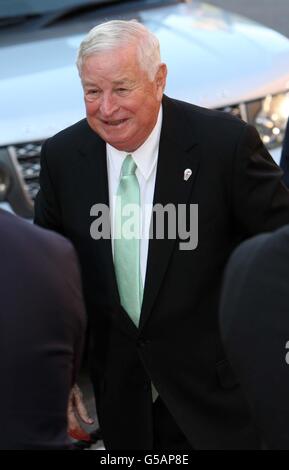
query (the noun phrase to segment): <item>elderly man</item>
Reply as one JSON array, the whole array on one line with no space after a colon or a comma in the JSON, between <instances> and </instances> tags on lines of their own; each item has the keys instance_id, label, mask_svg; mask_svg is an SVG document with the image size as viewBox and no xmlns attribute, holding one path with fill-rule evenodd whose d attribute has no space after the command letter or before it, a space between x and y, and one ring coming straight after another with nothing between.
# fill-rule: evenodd
<instances>
[{"instance_id":1,"label":"elderly man","mask_svg":"<svg viewBox=\"0 0 289 470\"><path fill-rule=\"evenodd\" d=\"M281 173L262 144L255 129L228 115L164 97L167 69L161 61L158 41L152 33L135 21L111 21L93 28L80 46L77 64L84 92L87 117L45 142L42 152L41 188L36 201L36 223L64 234L74 243L81 261L84 289L89 319L91 372L100 424L106 449L145 449L166 450L258 448L259 442L246 401L225 357L218 329L218 302L223 269L230 253L240 241L259 232L271 230L289 222L289 194L280 181ZM134 218L136 230L128 230L132 217L128 217L131 207L140 207L140 214ZM101 209L109 206L110 212ZM167 217L161 209L167 209Z\"/></svg>"}]
</instances>

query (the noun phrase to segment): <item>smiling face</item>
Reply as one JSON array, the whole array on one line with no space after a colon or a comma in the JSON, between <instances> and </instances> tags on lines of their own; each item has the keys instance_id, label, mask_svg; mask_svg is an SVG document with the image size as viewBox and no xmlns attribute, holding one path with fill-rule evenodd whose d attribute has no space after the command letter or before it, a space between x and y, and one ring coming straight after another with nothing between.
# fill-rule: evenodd
<instances>
[{"instance_id":1,"label":"smiling face","mask_svg":"<svg viewBox=\"0 0 289 470\"><path fill-rule=\"evenodd\" d=\"M156 123L161 102L166 79L166 64L161 64L153 81L149 81L147 73L140 67L135 44L89 56L84 61L81 74L87 118L90 127L105 141L119 150L132 152L142 145L150 134Z\"/></svg>"}]
</instances>

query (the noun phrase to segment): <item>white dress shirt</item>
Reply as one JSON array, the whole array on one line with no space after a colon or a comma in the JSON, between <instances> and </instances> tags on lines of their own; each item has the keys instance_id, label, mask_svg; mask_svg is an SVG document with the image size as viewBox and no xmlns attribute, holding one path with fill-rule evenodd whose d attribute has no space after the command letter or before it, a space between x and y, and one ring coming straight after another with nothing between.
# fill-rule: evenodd
<instances>
[{"instance_id":1,"label":"white dress shirt","mask_svg":"<svg viewBox=\"0 0 289 470\"><path fill-rule=\"evenodd\" d=\"M162 122L162 107L160 107L157 121L155 126L148 138L135 152L129 152L119 151L107 143L106 145L107 161L108 178L110 213L112 248L112 252L114 255L114 243L113 243L115 231L115 200L119 183L122 164L127 154L131 154L137 166L136 173L140 188L141 214L141 229L140 252L140 267L143 286L145 281L147 263L150 225L153 201L157 164L160 137Z\"/></svg>"},{"instance_id":2,"label":"white dress shirt","mask_svg":"<svg viewBox=\"0 0 289 470\"><path fill-rule=\"evenodd\" d=\"M115 214L115 200L117 193L121 172L121 168L124 160L129 153L132 156L137 166L136 173L140 188L141 218L140 262L141 275L143 287L144 286L146 273L148 252L150 225L153 202L156 174L160 136L162 124L162 105L159 111L157 122L155 126L148 138L135 152L126 152L117 150L109 144L106 144L107 164L109 195L112 252L114 257ZM159 395L152 382L152 400L154 403Z\"/></svg>"}]
</instances>

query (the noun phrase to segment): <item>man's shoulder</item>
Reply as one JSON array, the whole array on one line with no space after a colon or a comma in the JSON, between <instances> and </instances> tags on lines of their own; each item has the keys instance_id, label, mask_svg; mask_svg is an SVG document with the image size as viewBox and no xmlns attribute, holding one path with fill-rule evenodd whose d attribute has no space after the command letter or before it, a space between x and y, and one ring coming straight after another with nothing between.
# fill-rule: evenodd
<instances>
[{"instance_id":1,"label":"man's shoulder","mask_svg":"<svg viewBox=\"0 0 289 470\"><path fill-rule=\"evenodd\" d=\"M21 250L23 244L23 253L28 250L30 246L33 246L33 250L37 257L37 252L46 251L50 248L51 254L57 257L64 258L69 254L74 252L71 242L56 232L34 225L18 216L1 209L0 212L1 246L0 252L9 246L15 251Z\"/></svg>"},{"instance_id":2,"label":"man's shoulder","mask_svg":"<svg viewBox=\"0 0 289 470\"><path fill-rule=\"evenodd\" d=\"M260 247L258 251L258 255L256 257L256 263L258 263L260 268L265 268L269 271L273 264L276 264L284 267L289 276L289 225L286 225L274 231L269 233L266 238L264 237L263 243L259 242ZM259 235L256 239L262 237Z\"/></svg>"},{"instance_id":3,"label":"man's shoulder","mask_svg":"<svg viewBox=\"0 0 289 470\"><path fill-rule=\"evenodd\" d=\"M240 129L247 125L242 119L238 118L227 112L221 111L200 106L187 102L179 100L166 97L167 101L171 103L175 108L184 113L187 118L194 121L198 122L201 124L214 125L219 124L220 126L224 125L226 126L230 125Z\"/></svg>"},{"instance_id":4,"label":"man's shoulder","mask_svg":"<svg viewBox=\"0 0 289 470\"><path fill-rule=\"evenodd\" d=\"M46 157L50 164L56 165L57 167L69 164L73 161L74 157L78 158L79 154L85 153L90 146L98 145L103 142L96 132L93 131L89 125L86 119L84 119L68 127L49 138L43 143L42 150L42 157Z\"/></svg>"},{"instance_id":5,"label":"man's shoulder","mask_svg":"<svg viewBox=\"0 0 289 470\"><path fill-rule=\"evenodd\" d=\"M247 284L254 284L255 280L265 272L267 276L272 273L273 268L280 270L289 278L289 226L287 225L272 232L259 234L241 243L234 252L229 261L228 266L231 270L238 269L240 273L246 274L246 280Z\"/></svg>"},{"instance_id":6,"label":"man's shoulder","mask_svg":"<svg viewBox=\"0 0 289 470\"><path fill-rule=\"evenodd\" d=\"M64 143L73 142L80 139L84 138L87 134L91 134L93 132L89 126L87 120L83 119L66 128L60 131L53 136L48 139L50 143L57 144L64 142Z\"/></svg>"}]
</instances>

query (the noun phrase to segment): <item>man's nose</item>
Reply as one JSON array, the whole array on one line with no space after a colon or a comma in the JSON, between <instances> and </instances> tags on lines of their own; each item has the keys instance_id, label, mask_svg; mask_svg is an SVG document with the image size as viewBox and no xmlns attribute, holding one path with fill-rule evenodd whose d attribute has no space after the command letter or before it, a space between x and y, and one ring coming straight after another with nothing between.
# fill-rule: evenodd
<instances>
[{"instance_id":1,"label":"man's nose","mask_svg":"<svg viewBox=\"0 0 289 470\"><path fill-rule=\"evenodd\" d=\"M117 101L115 97L113 95L109 94L103 94L100 105L100 111L103 117L108 117L113 115L114 113L118 108Z\"/></svg>"}]
</instances>

